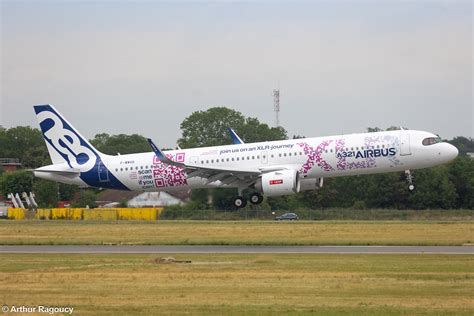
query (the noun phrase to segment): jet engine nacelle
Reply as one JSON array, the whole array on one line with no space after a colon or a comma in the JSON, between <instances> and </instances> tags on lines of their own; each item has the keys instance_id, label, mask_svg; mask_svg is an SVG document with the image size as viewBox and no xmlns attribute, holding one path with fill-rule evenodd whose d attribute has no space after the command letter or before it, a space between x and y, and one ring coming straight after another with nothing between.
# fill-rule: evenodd
<instances>
[{"instance_id":1,"label":"jet engine nacelle","mask_svg":"<svg viewBox=\"0 0 474 316\"><path fill-rule=\"evenodd\" d=\"M288 195L296 193L300 191L300 182L299 173L295 170L282 170L280 171L276 171L263 174L261 178L257 182L255 185L255 188L262 193L268 196L277 196Z\"/></svg>"}]
</instances>

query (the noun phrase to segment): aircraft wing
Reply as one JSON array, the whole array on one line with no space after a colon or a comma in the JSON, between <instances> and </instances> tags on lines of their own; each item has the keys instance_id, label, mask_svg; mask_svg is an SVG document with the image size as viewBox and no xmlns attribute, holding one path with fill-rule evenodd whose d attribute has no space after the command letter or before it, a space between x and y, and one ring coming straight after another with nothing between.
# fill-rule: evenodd
<instances>
[{"instance_id":1,"label":"aircraft wing","mask_svg":"<svg viewBox=\"0 0 474 316\"><path fill-rule=\"evenodd\" d=\"M151 139L147 140L158 158L162 163L183 168L186 172L189 178L196 177L206 178L207 180L206 185L217 181L223 182L222 183L228 185L238 182L248 185L256 181L264 173L277 170L286 169L284 168L258 169L242 169L222 168L187 164L173 161L164 155L162 151L155 145Z\"/></svg>"}]
</instances>

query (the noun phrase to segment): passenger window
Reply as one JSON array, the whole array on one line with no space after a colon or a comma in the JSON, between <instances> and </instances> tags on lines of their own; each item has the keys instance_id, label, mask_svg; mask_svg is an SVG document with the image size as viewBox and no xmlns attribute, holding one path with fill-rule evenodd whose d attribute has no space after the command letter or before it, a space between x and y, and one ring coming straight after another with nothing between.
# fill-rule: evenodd
<instances>
[{"instance_id":1,"label":"passenger window","mask_svg":"<svg viewBox=\"0 0 474 316\"><path fill-rule=\"evenodd\" d=\"M118 172L118 168L116 168L115 171Z\"/></svg>"},{"instance_id":2,"label":"passenger window","mask_svg":"<svg viewBox=\"0 0 474 316\"><path fill-rule=\"evenodd\" d=\"M226 161L229 162L229 158L227 158Z\"/></svg>"},{"instance_id":3,"label":"passenger window","mask_svg":"<svg viewBox=\"0 0 474 316\"><path fill-rule=\"evenodd\" d=\"M284 153L284 157L288 156L286 155L288 154Z\"/></svg>"},{"instance_id":4,"label":"passenger window","mask_svg":"<svg viewBox=\"0 0 474 316\"><path fill-rule=\"evenodd\" d=\"M283 154L279 153L279 157L282 157L282 155Z\"/></svg>"},{"instance_id":5,"label":"passenger window","mask_svg":"<svg viewBox=\"0 0 474 316\"><path fill-rule=\"evenodd\" d=\"M231 160L234 161L234 158L232 156Z\"/></svg>"},{"instance_id":6,"label":"passenger window","mask_svg":"<svg viewBox=\"0 0 474 316\"><path fill-rule=\"evenodd\" d=\"M292 156L292 153L287 154L290 156Z\"/></svg>"},{"instance_id":7,"label":"passenger window","mask_svg":"<svg viewBox=\"0 0 474 316\"><path fill-rule=\"evenodd\" d=\"M251 157L247 156L247 160L251 159L249 158Z\"/></svg>"},{"instance_id":8,"label":"passenger window","mask_svg":"<svg viewBox=\"0 0 474 316\"><path fill-rule=\"evenodd\" d=\"M255 158L255 156L252 156L252 160L256 159Z\"/></svg>"},{"instance_id":9,"label":"passenger window","mask_svg":"<svg viewBox=\"0 0 474 316\"><path fill-rule=\"evenodd\" d=\"M120 168L120 171L123 171L123 168Z\"/></svg>"},{"instance_id":10,"label":"passenger window","mask_svg":"<svg viewBox=\"0 0 474 316\"><path fill-rule=\"evenodd\" d=\"M272 153L271 158L274 158L274 155Z\"/></svg>"}]
</instances>

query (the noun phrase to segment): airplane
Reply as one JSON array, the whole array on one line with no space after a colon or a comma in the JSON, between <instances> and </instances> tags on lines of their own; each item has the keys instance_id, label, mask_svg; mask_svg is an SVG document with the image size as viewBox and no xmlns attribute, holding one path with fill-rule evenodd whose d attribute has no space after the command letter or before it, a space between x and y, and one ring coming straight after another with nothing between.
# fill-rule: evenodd
<instances>
[{"instance_id":1,"label":"airplane","mask_svg":"<svg viewBox=\"0 0 474 316\"><path fill-rule=\"evenodd\" d=\"M323 187L323 178L392 172L405 172L410 191L415 189L411 170L426 168L447 163L457 157L458 151L456 147L441 140L437 135L428 132L404 129L400 130L252 143L245 143L233 130L229 128L234 144L230 145L162 151L148 138L152 152L122 155L108 155L100 152L85 138L50 104L33 106L53 164L33 169L35 177L86 187L139 191L168 191L223 187L237 188L238 194L233 198L233 203L236 208L246 207L247 201L243 194L244 189L251 188L254 192L249 199L252 204L260 204L263 200L263 196L282 196Z\"/></svg>"}]
</instances>

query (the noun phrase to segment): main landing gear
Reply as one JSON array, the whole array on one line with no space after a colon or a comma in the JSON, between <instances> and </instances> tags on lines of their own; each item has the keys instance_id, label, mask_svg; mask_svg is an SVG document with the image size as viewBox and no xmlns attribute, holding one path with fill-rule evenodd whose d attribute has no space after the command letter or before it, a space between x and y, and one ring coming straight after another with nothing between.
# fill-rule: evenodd
<instances>
[{"instance_id":1,"label":"main landing gear","mask_svg":"<svg viewBox=\"0 0 474 316\"><path fill-rule=\"evenodd\" d=\"M415 189L415 185L413 183L414 176L411 174L410 170L405 170L405 173L406 179L408 183L408 188L411 192L412 191Z\"/></svg>"},{"instance_id":2,"label":"main landing gear","mask_svg":"<svg viewBox=\"0 0 474 316\"><path fill-rule=\"evenodd\" d=\"M237 208L242 208L246 206L247 204L247 200L243 197L242 192L239 191L239 195L238 196L234 198L234 206ZM263 197L261 194L257 193L253 193L250 197L250 202L255 205L262 203L263 199Z\"/></svg>"},{"instance_id":3,"label":"main landing gear","mask_svg":"<svg viewBox=\"0 0 474 316\"><path fill-rule=\"evenodd\" d=\"M250 197L250 202L255 205L262 203L263 199L263 196L261 194L257 193L253 193Z\"/></svg>"},{"instance_id":4,"label":"main landing gear","mask_svg":"<svg viewBox=\"0 0 474 316\"><path fill-rule=\"evenodd\" d=\"M247 200L242 196L238 196L234 198L234 206L237 208L242 208L246 206L247 204Z\"/></svg>"}]
</instances>

